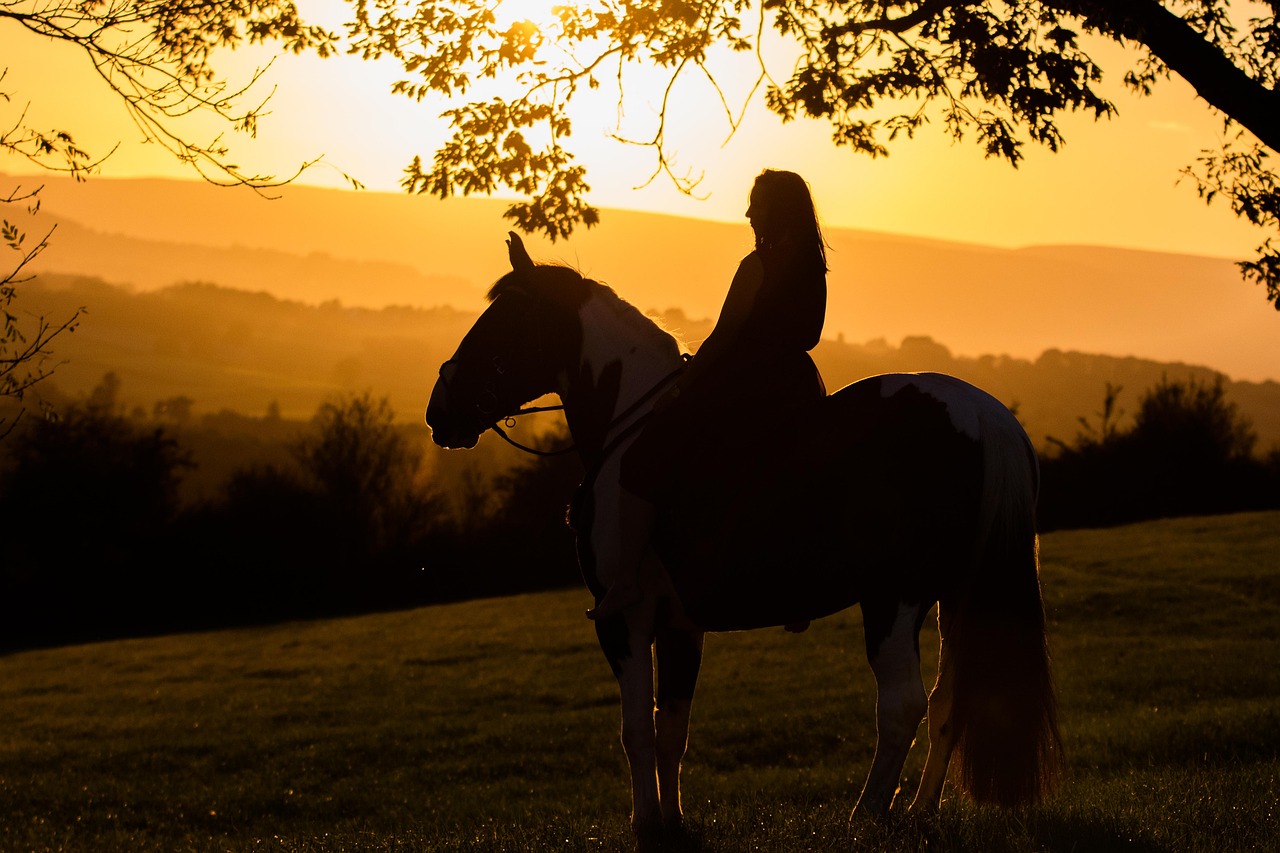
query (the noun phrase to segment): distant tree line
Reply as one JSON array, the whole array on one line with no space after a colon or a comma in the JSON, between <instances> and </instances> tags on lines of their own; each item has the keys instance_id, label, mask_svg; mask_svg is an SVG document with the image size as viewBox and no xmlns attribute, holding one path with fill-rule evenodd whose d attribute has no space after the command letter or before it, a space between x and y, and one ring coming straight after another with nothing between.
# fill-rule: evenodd
<instances>
[{"instance_id":1,"label":"distant tree line","mask_svg":"<svg viewBox=\"0 0 1280 853\"><path fill-rule=\"evenodd\" d=\"M367 393L328 401L266 460L235 467L214 493L184 501L180 486L196 464L173 417L187 410L186 399L156 407L152 419L122 413L115 377L108 376L92 395L51 415L27 418L0 446L0 649L353 613L575 585L581 582L565 511L583 471L574 456L531 458L490 479L469 468L444 473L424 464L424 445L397 425L388 402ZM1083 419L1073 441L1053 440L1042 459L1041 529L1098 526L1166 516L1280 507L1280 452L1255 456L1256 437L1217 383L1164 381L1142 396L1131 425L1121 428L1120 387L1107 385L1101 412Z\"/></svg>"},{"instance_id":2,"label":"distant tree line","mask_svg":"<svg viewBox=\"0 0 1280 853\"><path fill-rule=\"evenodd\" d=\"M1166 377L1142 396L1130 426L1121 429L1120 387L1107 383L1101 410L1091 418L1080 417L1080 429L1072 441L1050 438L1050 447L1042 460L1042 480L1039 523L1042 530L1106 526L1162 517L1223 513L1280 507L1280 449L1272 449L1265 458L1256 454L1257 436L1251 425L1226 398L1221 378L1210 383L1196 380L1170 381Z\"/></svg>"},{"instance_id":3,"label":"distant tree line","mask_svg":"<svg viewBox=\"0 0 1280 853\"><path fill-rule=\"evenodd\" d=\"M183 480L183 492L216 490L229 473L225 438L267 442L267 430L252 426L249 411L261 416L274 396L288 429L311 416L324 398L315 394L317 376L349 392L375 387L403 417L421 410L430 376L475 321L475 314L446 308L328 308L207 284L188 283L151 291L131 291L93 279L43 274L28 284L30 305L51 316L70 314L80 305L91 305L95 337L69 334L58 343L58 358L82 365L104 359L112 361L127 384L130 417L156 418L176 428L200 465ZM1096 409L1104 379L1125 386L1128 404L1163 377L1213 382L1215 372L1205 367L1050 349L1033 359L998 355L960 356L928 337L912 336L897 343L826 338L814 349L814 359L831 390L871 374L905 371L938 371L969 381L1009 404L1015 402L1037 448L1044 446L1046 434L1071 438L1079 415ZM1227 381L1226 394L1254 424L1261 449L1280 443L1280 382ZM35 411L46 403L60 409L89 389L77 371L69 370L34 388L27 405ZM710 333L714 320L691 318L673 309L660 314L663 325L687 341L701 341ZM209 429L220 405L235 405L245 430L230 424L230 417ZM207 437L223 445L216 460L199 443ZM477 456L493 457L483 446L478 453L459 454L470 466ZM0 418L6 418L7 401L0 396ZM184 412L184 396L199 398Z\"/></svg>"}]
</instances>

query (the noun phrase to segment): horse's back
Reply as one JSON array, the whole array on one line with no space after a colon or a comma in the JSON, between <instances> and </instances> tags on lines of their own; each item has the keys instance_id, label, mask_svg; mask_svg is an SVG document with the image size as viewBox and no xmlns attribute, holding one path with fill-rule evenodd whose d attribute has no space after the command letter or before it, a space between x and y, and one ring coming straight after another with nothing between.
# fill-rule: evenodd
<instances>
[{"instance_id":1,"label":"horse's back","mask_svg":"<svg viewBox=\"0 0 1280 853\"><path fill-rule=\"evenodd\" d=\"M888 373L868 377L839 389L827 398L828 416L838 418L847 417L873 428L879 422L886 422L896 427L904 420L919 422L924 429L951 430L973 441L981 441L990 425L1016 421L1011 411L995 397L968 382L946 374L925 372L921 373Z\"/></svg>"},{"instance_id":2,"label":"horse's back","mask_svg":"<svg viewBox=\"0 0 1280 853\"><path fill-rule=\"evenodd\" d=\"M942 373L893 373L869 377L840 389L823 402L829 407L828 418L859 423L861 430L878 430L885 434L906 431L899 443L915 443L920 452L929 452L919 442L940 442L946 448L934 454L956 459L981 460L984 478L1026 477L1034 490L1038 488L1038 462L1033 445L1011 409L989 393L963 380ZM895 443L893 435L882 435L881 440Z\"/></svg>"},{"instance_id":3,"label":"horse's back","mask_svg":"<svg viewBox=\"0 0 1280 853\"><path fill-rule=\"evenodd\" d=\"M1016 421L998 401L970 384L943 374L887 374L861 380L830 395L787 430L794 437L788 445L767 447L753 468L754 486L738 490L691 529L697 531L667 551L669 570L694 620L716 629L747 628L813 619L844 609L870 595L892 594L920 600L940 594L939 574L958 551L966 550L977 524L983 477L983 440L991 426Z\"/></svg>"}]
</instances>

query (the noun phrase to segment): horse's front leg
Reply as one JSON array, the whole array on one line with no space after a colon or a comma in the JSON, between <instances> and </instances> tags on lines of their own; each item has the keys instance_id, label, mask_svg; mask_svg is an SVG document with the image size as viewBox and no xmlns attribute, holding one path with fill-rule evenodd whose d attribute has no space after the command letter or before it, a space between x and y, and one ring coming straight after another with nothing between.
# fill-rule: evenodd
<instances>
[{"instance_id":1,"label":"horse's front leg","mask_svg":"<svg viewBox=\"0 0 1280 853\"><path fill-rule=\"evenodd\" d=\"M655 644L657 663L657 768L661 809L664 826L669 829L679 828L682 821L680 786L680 769L687 745L692 701L702 658L703 634L693 629L668 626L659 630Z\"/></svg>"},{"instance_id":2,"label":"horse's front leg","mask_svg":"<svg viewBox=\"0 0 1280 853\"><path fill-rule=\"evenodd\" d=\"M661 828L662 821L657 772L654 682L651 619L638 612L645 607L641 605L630 610L625 616L619 615L597 622L597 634L619 685L621 708L621 740L630 770L632 801L632 826L638 832Z\"/></svg>"}]
</instances>

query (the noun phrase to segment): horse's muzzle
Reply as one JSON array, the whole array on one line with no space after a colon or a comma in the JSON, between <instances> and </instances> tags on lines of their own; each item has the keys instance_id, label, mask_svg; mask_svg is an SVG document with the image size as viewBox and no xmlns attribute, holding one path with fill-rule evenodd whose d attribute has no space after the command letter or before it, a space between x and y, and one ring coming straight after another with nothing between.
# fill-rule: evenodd
<instances>
[{"instance_id":1,"label":"horse's muzzle","mask_svg":"<svg viewBox=\"0 0 1280 853\"><path fill-rule=\"evenodd\" d=\"M448 449L469 449L475 447L485 428L477 422L474 416L463 417L457 409L449 404L447 392L440 382L436 384L425 412L425 420L431 431L433 441L439 446Z\"/></svg>"},{"instance_id":2,"label":"horse's muzzle","mask_svg":"<svg viewBox=\"0 0 1280 853\"><path fill-rule=\"evenodd\" d=\"M480 436L472 430L464 431L456 429L449 429L433 424L428 420L428 425L431 430L432 440L439 446L446 449L470 449L476 446Z\"/></svg>"}]
</instances>

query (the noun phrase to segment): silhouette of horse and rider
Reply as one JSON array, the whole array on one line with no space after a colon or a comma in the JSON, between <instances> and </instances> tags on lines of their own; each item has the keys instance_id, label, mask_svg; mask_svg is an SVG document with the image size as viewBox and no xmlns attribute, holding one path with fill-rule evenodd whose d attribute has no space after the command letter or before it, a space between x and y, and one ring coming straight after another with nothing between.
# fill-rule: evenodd
<instances>
[{"instance_id":1,"label":"silhouette of horse and rider","mask_svg":"<svg viewBox=\"0 0 1280 853\"><path fill-rule=\"evenodd\" d=\"M619 685L635 827L674 826L681 822L680 773L705 632L787 625L794 629L858 603L862 611L866 650L877 684L877 748L854 813L887 813L918 725L928 715L929 751L912 809L936 810L954 752L959 786L976 799L1013 806L1035 801L1052 788L1062 763L1039 583L1035 510L1039 469L1031 443L1008 408L976 387L941 374L890 374L863 379L829 395L809 353L821 337L826 302L826 249L808 186L796 173L766 170L754 181L747 212L755 247L738 265L713 332L689 360L672 337L609 289L566 267L534 263L514 233L507 244L512 270L492 285L487 308L440 371L426 414L435 441L443 447L474 447L481 434L543 394L558 394L587 473L571 512L584 579L597 603L588 613ZM918 633L936 603L941 646L937 680L928 695L921 684ZM744 412L754 412L751 428L738 428Z\"/></svg>"}]
</instances>

